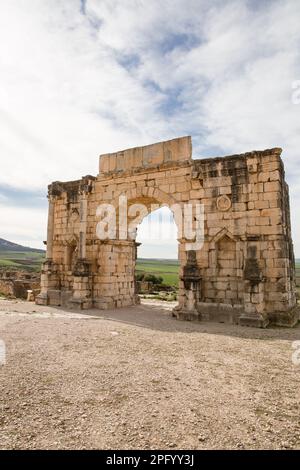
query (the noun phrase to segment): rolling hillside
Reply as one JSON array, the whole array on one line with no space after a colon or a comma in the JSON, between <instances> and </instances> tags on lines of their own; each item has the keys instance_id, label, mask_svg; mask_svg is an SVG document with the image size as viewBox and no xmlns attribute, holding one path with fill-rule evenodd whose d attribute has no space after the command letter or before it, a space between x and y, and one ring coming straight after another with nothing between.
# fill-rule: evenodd
<instances>
[{"instance_id":1,"label":"rolling hillside","mask_svg":"<svg viewBox=\"0 0 300 470\"><path fill-rule=\"evenodd\" d=\"M39 271L45 256L45 251L43 250L26 247L0 238L0 269L3 267L17 269L24 269L30 271ZM136 267L136 273L148 273L163 277L163 282L166 284L178 287L178 280L179 264L178 260L158 259L143 259L141 258L137 260ZM297 285L300 286L300 259L296 259L296 263Z\"/></svg>"},{"instance_id":2,"label":"rolling hillside","mask_svg":"<svg viewBox=\"0 0 300 470\"><path fill-rule=\"evenodd\" d=\"M14 243L4 239L0 238L0 268L24 269L30 271L39 271L45 255L45 251L43 250L27 247Z\"/></svg>"},{"instance_id":3,"label":"rolling hillside","mask_svg":"<svg viewBox=\"0 0 300 470\"><path fill-rule=\"evenodd\" d=\"M0 238L0 268L24 269L30 271L39 271L45 256L45 252L46 251L23 246L4 239ZM179 264L177 260L151 259L137 259L136 272L139 273L143 272L161 276L165 284L174 286L178 286L178 278Z\"/></svg>"}]
</instances>

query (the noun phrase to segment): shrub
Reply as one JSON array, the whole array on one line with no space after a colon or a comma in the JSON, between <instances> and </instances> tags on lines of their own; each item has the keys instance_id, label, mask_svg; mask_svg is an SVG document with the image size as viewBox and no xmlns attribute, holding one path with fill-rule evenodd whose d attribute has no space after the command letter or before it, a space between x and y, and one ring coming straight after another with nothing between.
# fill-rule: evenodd
<instances>
[{"instance_id":1,"label":"shrub","mask_svg":"<svg viewBox=\"0 0 300 470\"><path fill-rule=\"evenodd\" d=\"M152 282L152 283L157 285L158 284L162 284L163 280L164 279L160 276L156 276L152 274L145 274L144 278L143 280L148 282Z\"/></svg>"}]
</instances>

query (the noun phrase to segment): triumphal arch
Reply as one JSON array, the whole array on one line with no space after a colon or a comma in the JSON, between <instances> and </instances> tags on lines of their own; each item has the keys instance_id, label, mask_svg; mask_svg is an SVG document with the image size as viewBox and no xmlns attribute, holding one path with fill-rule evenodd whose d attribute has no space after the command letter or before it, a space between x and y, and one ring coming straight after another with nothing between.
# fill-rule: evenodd
<instances>
[{"instance_id":1,"label":"triumphal arch","mask_svg":"<svg viewBox=\"0 0 300 470\"><path fill-rule=\"evenodd\" d=\"M135 272L137 245L135 238L137 226L153 207L167 206L172 210L178 230L180 273L178 305L172 313L179 319L224 321L263 327L269 324L292 326L298 321L298 315L295 282L295 266L291 234L288 187L286 183L280 148L248 152L244 154L202 159L192 159L191 137L185 137L146 146L134 148L100 156L98 176L86 176L76 181L52 183L49 187L49 206L46 260L42 267L41 292L37 299L37 304L77 306L83 309L91 308L106 309L136 305L139 301L136 291Z\"/></svg>"}]
</instances>

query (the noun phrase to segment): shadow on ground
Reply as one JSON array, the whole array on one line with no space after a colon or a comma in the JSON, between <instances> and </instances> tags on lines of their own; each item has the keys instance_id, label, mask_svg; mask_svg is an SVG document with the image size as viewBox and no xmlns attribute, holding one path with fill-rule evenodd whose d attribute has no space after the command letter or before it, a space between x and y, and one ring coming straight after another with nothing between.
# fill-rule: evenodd
<instances>
[{"instance_id":1,"label":"shadow on ground","mask_svg":"<svg viewBox=\"0 0 300 470\"><path fill-rule=\"evenodd\" d=\"M217 334L236 337L263 340L269 339L270 340L279 339L291 341L300 339L300 322L295 328L285 328L271 327L264 329L214 322L198 322L180 321L172 317L170 308L165 308L160 306L142 304L134 307L103 311L99 310L80 311L84 315L97 317L112 321L120 322L144 328L161 331L184 333L193 333L198 332L212 334Z\"/></svg>"},{"instance_id":2,"label":"shadow on ground","mask_svg":"<svg viewBox=\"0 0 300 470\"><path fill-rule=\"evenodd\" d=\"M300 340L300 322L295 328L287 328L271 327L263 329L213 322L198 322L180 321L172 317L171 310L177 303L166 302L152 303L151 304L143 303L137 306L131 307L108 310L99 310L95 309L83 310L70 309L64 307L40 306L23 301L12 301L2 300L0 303L0 313L26 315L38 315L41 319L45 314L45 317L67 314L67 316L74 315L74 321L85 319L87 320L92 319L105 320L127 324L142 328L146 328L155 331L160 331L180 333L201 333L214 334L239 338L263 340L277 340L279 339L289 341Z\"/></svg>"}]
</instances>

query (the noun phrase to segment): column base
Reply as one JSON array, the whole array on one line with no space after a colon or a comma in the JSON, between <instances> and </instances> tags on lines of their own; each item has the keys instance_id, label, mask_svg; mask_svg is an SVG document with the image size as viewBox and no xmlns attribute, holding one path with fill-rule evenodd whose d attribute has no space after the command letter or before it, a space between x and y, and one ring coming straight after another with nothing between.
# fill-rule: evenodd
<instances>
[{"instance_id":1,"label":"column base","mask_svg":"<svg viewBox=\"0 0 300 470\"><path fill-rule=\"evenodd\" d=\"M190 310L184 307L177 307L173 310L172 315L178 319L184 320L197 321L204 321L220 323L238 324L240 315L243 311L242 305L233 305L218 303L211 303L199 302L196 309Z\"/></svg>"},{"instance_id":2,"label":"column base","mask_svg":"<svg viewBox=\"0 0 300 470\"><path fill-rule=\"evenodd\" d=\"M49 303L49 298L47 293L41 293L36 297L35 302L38 305L42 305L47 306Z\"/></svg>"},{"instance_id":3,"label":"column base","mask_svg":"<svg viewBox=\"0 0 300 470\"><path fill-rule=\"evenodd\" d=\"M261 316L263 315L249 314L242 314L239 318L239 324L242 326L254 327L261 328L266 328L269 324L269 319L266 317Z\"/></svg>"},{"instance_id":4,"label":"column base","mask_svg":"<svg viewBox=\"0 0 300 470\"><path fill-rule=\"evenodd\" d=\"M295 307L285 312L279 312L269 313L268 316L270 323L270 325L274 326L289 327L293 327L299 322L300 318L300 306L295 306Z\"/></svg>"},{"instance_id":5,"label":"column base","mask_svg":"<svg viewBox=\"0 0 300 470\"><path fill-rule=\"evenodd\" d=\"M267 328L270 319L259 314L251 314L243 312L243 306L239 305L231 306L233 305L222 304L206 303L202 302L197 307L197 309L189 310L187 308L178 306L173 309L172 314L177 320L194 321L206 321L218 323L237 324L244 326L248 326L260 328Z\"/></svg>"},{"instance_id":6,"label":"column base","mask_svg":"<svg viewBox=\"0 0 300 470\"><path fill-rule=\"evenodd\" d=\"M175 307L172 311L172 316L177 318L175 319L179 320L184 321L201 321L201 313L194 309L195 310L187 310L189 309Z\"/></svg>"},{"instance_id":7,"label":"column base","mask_svg":"<svg viewBox=\"0 0 300 470\"><path fill-rule=\"evenodd\" d=\"M91 299L85 299L71 298L68 302L68 307L72 309L72 308L81 310L85 310L90 309L93 307L93 303Z\"/></svg>"},{"instance_id":8,"label":"column base","mask_svg":"<svg viewBox=\"0 0 300 470\"><path fill-rule=\"evenodd\" d=\"M93 301L93 307L102 310L106 310L120 308L131 307L137 305L141 303L140 299L138 295L133 295L135 296L124 296L124 298L118 298L107 296L108 297L95 298Z\"/></svg>"},{"instance_id":9,"label":"column base","mask_svg":"<svg viewBox=\"0 0 300 470\"><path fill-rule=\"evenodd\" d=\"M36 299L36 304L39 305L60 306L62 305L61 296L61 291L56 289L50 289L45 293L39 294Z\"/></svg>"}]
</instances>

